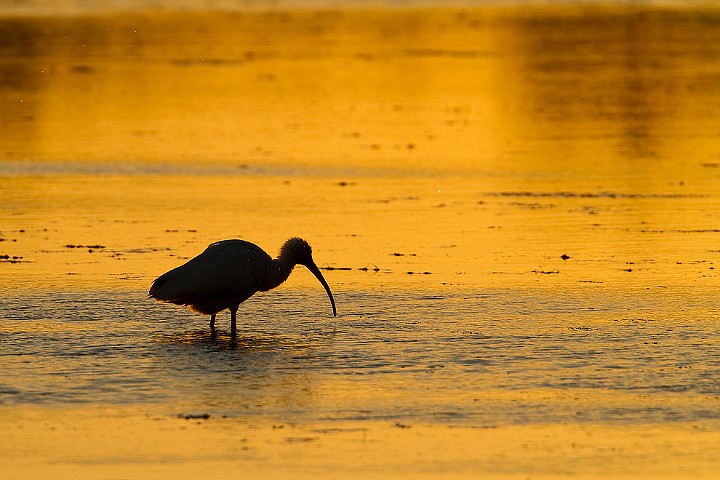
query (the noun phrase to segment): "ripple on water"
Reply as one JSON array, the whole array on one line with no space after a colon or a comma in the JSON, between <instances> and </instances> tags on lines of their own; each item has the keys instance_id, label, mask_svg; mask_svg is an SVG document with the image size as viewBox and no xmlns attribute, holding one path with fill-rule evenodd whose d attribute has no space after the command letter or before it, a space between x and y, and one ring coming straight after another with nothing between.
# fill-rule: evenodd
<instances>
[{"instance_id":1,"label":"ripple on water","mask_svg":"<svg viewBox=\"0 0 720 480\"><path fill-rule=\"evenodd\" d=\"M285 305L314 305L310 295L288 290L258 297L244 306L237 346L230 344L224 313L218 317L218 335L210 335L206 318L174 307L149 302L144 295L115 292L95 293L33 294L3 299L4 320L0 329L0 354L7 377L0 385L0 402L7 404L38 403L109 403L178 402L198 408L213 408L227 415L287 415L299 418L415 418L427 421L464 422L484 421L529 422L611 419L619 421L690 418L712 412L704 400L720 394L716 381L720 355L711 353L717 334L707 322L683 323L669 304L650 312L631 311L633 302L585 294L570 298L569 306L533 297L532 292L494 292L481 296L361 293L342 292L344 316L330 319L312 307L286 309ZM381 311L374 307L382 301L386 308Z\"/></svg>"}]
</instances>

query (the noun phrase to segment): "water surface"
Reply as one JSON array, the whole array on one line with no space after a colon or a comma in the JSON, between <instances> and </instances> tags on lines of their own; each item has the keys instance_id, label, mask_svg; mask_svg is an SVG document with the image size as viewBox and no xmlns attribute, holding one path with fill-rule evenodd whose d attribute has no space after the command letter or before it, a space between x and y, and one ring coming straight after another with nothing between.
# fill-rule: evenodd
<instances>
[{"instance_id":1,"label":"water surface","mask_svg":"<svg viewBox=\"0 0 720 480\"><path fill-rule=\"evenodd\" d=\"M384 472L422 476L598 476L709 477L717 468L720 355L717 334L720 184L718 13L712 10L560 7L244 12L152 12L53 17L15 17L1 19L0 144L0 338L2 423L14 438L2 453L15 477L67 472L68 478L92 478L101 463L133 476L135 462L185 478L207 461L227 462L264 476L327 476L339 471L370 478ZM207 318L147 299L151 280L222 238L246 238L274 254L285 239L304 235L337 298L337 319L316 280L301 266L280 289L251 298L241 307L238 346L231 349L227 314L220 314L218 336L210 336ZM117 450L132 437L158 440L139 449ZM334 463L333 447L347 454L345 466ZM418 461L406 463L388 452L402 450ZM88 453L64 449L71 438ZM157 450L174 437L176 450Z\"/></svg>"}]
</instances>

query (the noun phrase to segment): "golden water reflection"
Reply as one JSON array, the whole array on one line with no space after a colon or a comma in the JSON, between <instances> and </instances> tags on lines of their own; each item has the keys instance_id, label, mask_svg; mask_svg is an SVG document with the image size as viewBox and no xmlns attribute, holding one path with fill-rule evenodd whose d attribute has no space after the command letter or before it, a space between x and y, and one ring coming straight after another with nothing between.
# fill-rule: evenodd
<instances>
[{"instance_id":1,"label":"golden water reflection","mask_svg":"<svg viewBox=\"0 0 720 480\"><path fill-rule=\"evenodd\" d=\"M0 135L5 158L22 160L187 162L203 164L312 166L493 173L568 172L575 174L663 174L672 178L680 167L716 161L719 139L713 126L720 97L717 42L720 19L716 11L648 10L621 7L588 9L570 8L551 10L471 9L254 12L214 13L152 13L60 18L5 18L0 23L3 39L3 79L0 98L4 128Z\"/></svg>"},{"instance_id":2,"label":"golden water reflection","mask_svg":"<svg viewBox=\"0 0 720 480\"><path fill-rule=\"evenodd\" d=\"M429 477L575 476L589 478L681 477L710 478L717 469L717 369L716 336L719 247L720 121L720 15L716 11L630 7L569 7L233 12L156 12L0 19L0 281L4 378L0 383L0 426L10 440L0 450L12 478L53 477L59 470L76 479L110 475L185 478L241 468L262 478L326 478L341 470L363 479L393 473ZM331 318L323 291L301 266L280 290L254 297L243 306L240 349L228 350L224 315L217 339L209 336L206 319L145 298L151 280L222 238L243 237L273 253L294 234L306 237L338 301L338 320ZM208 413L210 420L180 416Z\"/></svg>"},{"instance_id":3,"label":"golden water reflection","mask_svg":"<svg viewBox=\"0 0 720 480\"><path fill-rule=\"evenodd\" d=\"M588 183L571 179L523 181L525 190L515 190L515 179L415 178L381 178L353 177L352 185L333 177L219 176L52 175L7 177L2 188L6 202L1 245L8 255L21 257L17 264L4 265L18 276L15 285L31 288L95 287L145 289L154 277L194 256L215 240L240 237L252 240L274 256L285 239L298 234L309 239L333 289L402 288L412 285L449 291L504 286L552 286L560 283L576 289L601 285L628 288L693 286L712 289L717 283L718 227L714 220L720 207L715 191L716 180L696 181L694 187L639 182L635 190L610 179ZM314 288L313 276L295 274L288 282Z\"/></svg>"}]
</instances>

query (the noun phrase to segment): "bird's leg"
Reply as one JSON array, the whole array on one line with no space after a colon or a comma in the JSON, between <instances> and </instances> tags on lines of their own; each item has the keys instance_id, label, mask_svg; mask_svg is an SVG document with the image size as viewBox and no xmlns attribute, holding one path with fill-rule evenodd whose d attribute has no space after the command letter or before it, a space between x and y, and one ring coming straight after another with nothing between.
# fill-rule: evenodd
<instances>
[{"instance_id":1,"label":"bird's leg","mask_svg":"<svg viewBox=\"0 0 720 480\"><path fill-rule=\"evenodd\" d=\"M215 322L216 314L211 314L210 323L210 329L213 334L215 331Z\"/></svg>"},{"instance_id":2,"label":"bird's leg","mask_svg":"<svg viewBox=\"0 0 720 480\"><path fill-rule=\"evenodd\" d=\"M236 320L237 308L232 308L234 309L230 309L231 315L231 337L234 341L236 338Z\"/></svg>"}]
</instances>

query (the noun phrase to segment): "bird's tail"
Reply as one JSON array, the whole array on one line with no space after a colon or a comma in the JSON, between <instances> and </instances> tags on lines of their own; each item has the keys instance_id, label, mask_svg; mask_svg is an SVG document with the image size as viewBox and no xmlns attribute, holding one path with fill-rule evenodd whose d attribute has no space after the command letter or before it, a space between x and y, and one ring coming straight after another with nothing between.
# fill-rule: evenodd
<instances>
[{"instance_id":1,"label":"bird's tail","mask_svg":"<svg viewBox=\"0 0 720 480\"><path fill-rule=\"evenodd\" d=\"M170 299L164 298L165 296L162 292L162 286L166 283L166 278L162 276L154 280L148 293L148 298L156 298L154 299L159 300L166 301Z\"/></svg>"}]
</instances>

